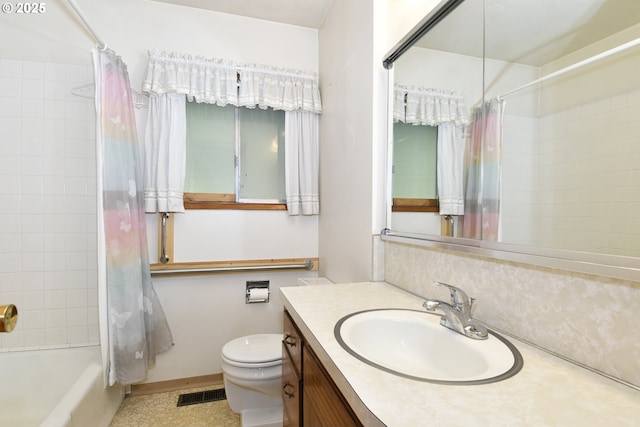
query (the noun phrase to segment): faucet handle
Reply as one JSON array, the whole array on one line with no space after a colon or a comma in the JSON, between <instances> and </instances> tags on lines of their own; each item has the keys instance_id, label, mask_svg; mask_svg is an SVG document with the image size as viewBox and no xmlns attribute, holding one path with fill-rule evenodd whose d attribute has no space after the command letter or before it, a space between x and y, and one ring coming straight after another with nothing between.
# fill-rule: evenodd
<instances>
[{"instance_id":1,"label":"faucet handle","mask_svg":"<svg viewBox=\"0 0 640 427\"><path fill-rule=\"evenodd\" d=\"M470 298L463 290L452 285L446 283L435 281L434 283L439 286L445 286L449 289L452 303L458 306L467 307L470 309L473 304L475 300L474 298Z\"/></svg>"}]
</instances>

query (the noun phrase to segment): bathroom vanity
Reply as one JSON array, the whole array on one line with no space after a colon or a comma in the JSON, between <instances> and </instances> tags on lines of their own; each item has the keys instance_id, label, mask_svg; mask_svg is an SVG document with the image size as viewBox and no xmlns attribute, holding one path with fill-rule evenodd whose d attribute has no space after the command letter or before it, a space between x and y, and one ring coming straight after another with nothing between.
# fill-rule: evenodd
<instances>
[{"instance_id":1,"label":"bathroom vanity","mask_svg":"<svg viewBox=\"0 0 640 427\"><path fill-rule=\"evenodd\" d=\"M436 384L404 378L363 363L343 349L334 336L334 327L341 318L357 311L387 308L422 310L423 299L385 283L355 283L281 288L285 310L284 332L283 391L285 425L319 426L324 425L410 426L430 424L448 426L520 426L543 425L636 426L640 421L640 391L602 376L510 337L509 341L518 348L524 360L524 366L515 376L491 384L469 385Z\"/></svg>"},{"instance_id":2,"label":"bathroom vanity","mask_svg":"<svg viewBox=\"0 0 640 427\"><path fill-rule=\"evenodd\" d=\"M354 414L349 405L329 376L313 351L312 346L304 338L286 310L284 314L282 379L283 383L283 427L295 427L303 425L312 425L358 426L362 425Z\"/></svg>"}]
</instances>

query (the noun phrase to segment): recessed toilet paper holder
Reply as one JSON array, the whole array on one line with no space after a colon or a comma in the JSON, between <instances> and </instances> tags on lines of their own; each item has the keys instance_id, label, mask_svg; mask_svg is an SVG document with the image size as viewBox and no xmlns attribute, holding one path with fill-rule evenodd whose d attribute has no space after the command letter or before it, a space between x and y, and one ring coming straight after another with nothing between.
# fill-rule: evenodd
<instances>
[{"instance_id":1,"label":"recessed toilet paper holder","mask_svg":"<svg viewBox=\"0 0 640 427\"><path fill-rule=\"evenodd\" d=\"M245 302L246 304L255 303L268 303L270 295L269 283L268 279L263 281L246 281L246 291Z\"/></svg>"}]
</instances>

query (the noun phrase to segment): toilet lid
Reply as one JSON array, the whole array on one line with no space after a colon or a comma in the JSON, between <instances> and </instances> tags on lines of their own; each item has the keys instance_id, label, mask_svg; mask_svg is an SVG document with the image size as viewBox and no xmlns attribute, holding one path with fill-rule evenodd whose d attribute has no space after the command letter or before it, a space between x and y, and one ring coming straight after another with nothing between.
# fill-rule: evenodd
<instances>
[{"instance_id":1,"label":"toilet lid","mask_svg":"<svg viewBox=\"0 0 640 427\"><path fill-rule=\"evenodd\" d=\"M237 362L246 363L256 363L277 361L282 359L282 334L256 334L237 338L230 341L223 346L222 350L222 354L226 359Z\"/></svg>"}]
</instances>

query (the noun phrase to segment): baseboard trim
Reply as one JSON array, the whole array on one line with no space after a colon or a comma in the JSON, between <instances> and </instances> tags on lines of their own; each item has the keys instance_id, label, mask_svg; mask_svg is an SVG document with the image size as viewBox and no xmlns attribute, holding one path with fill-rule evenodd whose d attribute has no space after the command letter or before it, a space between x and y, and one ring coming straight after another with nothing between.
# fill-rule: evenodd
<instances>
[{"instance_id":1,"label":"baseboard trim","mask_svg":"<svg viewBox=\"0 0 640 427\"><path fill-rule=\"evenodd\" d=\"M181 390L185 389L212 386L219 386L223 384L223 376L221 372L217 374L214 374L194 377L140 384L136 384L131 386L130 396L136 396L173 391Z\"/></svg>"}]
</instances>

